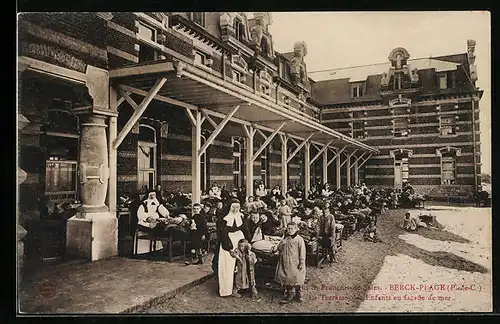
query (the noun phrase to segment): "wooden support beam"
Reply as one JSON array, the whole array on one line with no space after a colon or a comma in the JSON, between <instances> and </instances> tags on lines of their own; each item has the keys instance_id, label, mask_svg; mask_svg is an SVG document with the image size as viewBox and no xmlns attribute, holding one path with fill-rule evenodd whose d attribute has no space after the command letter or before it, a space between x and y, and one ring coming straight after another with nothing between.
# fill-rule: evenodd
<instances>
[{"instance_id":1,"label":"wooden support beam","mask_svg":"<svg viewBox=\"0 0 500 324\"><path fill-rule=\"evenodd\" d=\"M191 197L193 205L196 203L200 203L201 197L201 157L198 153L201 145L201 114L199 111L195 111L193 116L194 122L192 128L192 157L191 161L192 165L191 180L192 184L191 189L192 197Z\"/></svg>"},{"instance_id":2,"label":"wooden support beam","mask_svg":"<svg viewBox=\"0 0 500 324\"><path fill-rule=\"evenodd\" d=\"M309 140L315 133L316 132L312 132L307 138L305 138L302 142L288 158L287 161L288 164L291 160L300 150Z\"/></svg>"},{"instance_id":3,"label":"wooden support beam","mask_svg":"<svg viewBox=\"0 0 500 324\"><path fill-rule=\"evenodd\" d=\"M355 150L349 154L344 154L346 155L346 159L341 165L341 167L346 163L351 160L349 159L354 155L357 150Z\"/></svg>"},{"instance_id":4,"label":"wooden support beam","mask_svg":"<svg viewBox=\"0 0 500 324\"><path fill-rule=\"evenodd\" d=\"M197 122L193 114L190 109L186 108L185 109L186 113L190 121L192 126L195 126Z\"/></svg>"},{"instance_id":5,"label":"wooden support beam","mask_svg":"<svg viewBox=\"0 0 500 324\"><path fill-rule=\"evenodd\" d=\"M138 106L136 102L130 97L130 93L126 91L125 91L122 89L120 87L118 91L122 97L120 99L126 100L129 104L134 110L134 111L137 110Z\"/></svg>"},{"instance_id":6,"label":"wooden support beam","mask_svg":"<svg viewBox=\"0 0 500 324\"><path fill-rule=\"evenodd\" d=\"M237 105L237 106L233 108L231 112L227 115L225 117L221 122L215 129L198 152L198 154L201 158L201 156L206 150L208 146L212 144L216 137L222 130L227 123L231 120L231 118L236 112L240 107L240 105ZM201 119L200 117L200 121L201 123Z\"/></svg>"},{"instance_id":7,"label":"wooden support beam","mask_svg":"<svg viewBox=\"0 0 500 324\"><path fill-rule=\"evenodd\" d=\"M310 143L306 140L305 147L304 156L305 176L305 191L307 197L311 187L310 170ZM308 138L312 137L312 133Z\"/></svg>"},{"instance_id":8,"label":"wooden support beam","mask_svg":"<svg viewBox=\"0 0 500 324\"><path fill-rule=\"evenodd\" d=\"M326 183L328 183L328 150L325 150L323 153L323 161L322 165L323 173L322 171L323 177L323 184Z\"/></svg>"},{"instance_id":9,"label":"wooden support beam","mask_svg":"<svg viewBox=\"0 0 500 324\"><path fill-rule=\"evenodd\" d=\"M117 135L117 116L113 116L109 118L108 151L109 170L108 187L108 193L107 197L109 209L113 215L117 215L117 149L113 148L113 142ZM116 111L117 105L118 107L117 93L111 86L110 88L110 107L112 111Z\"/></svg>"},{"instance_id":10,"label":"wooden support beam","mask_svg":"<svg viewBox=\"0 0 500 324\"><path fill-rule=\"evenodd\" d=\"M246 134L246 146L245 163L246 193L246 197L253 195L253 186L254 182L253 177L253 170L254 168L252 160L253 154L253 141L255 133L255 129L251 126L244 125L245 130Z\"/></svg>"},{"instance_id":11,"label":"wooden support beam","mask_svg":"<svg viewBox=\"0 0 500 324\"><path fill-rule=\"evenodd\" d=\"M143 114L151 101L153 100L156 95L166 82L166 78L162 77L156 81L154 85L138 107L137 108L134 113L117 136L117 137L113 142L113 149L117 149L127 135Z\"/></svg>"},{"instance_id":12,"label":"wooden support beam","mask_svg":"<svg viewBox=\"0 0 500 324\"><path fill-rule=\"evenodd\" d=\"M285 126L286 122L283 122L265 141L258 150L252 157L252 162L256 160L256 159L269 144L283 127Z\"/></svg>"},{"instance_id":13,"label":"wooden support beam","mask_svg":"<svg viewBox=\"0 0 500 324\"><path fill-rule=\"evenodd\" d=\"M288 190L287 186L288 182L288 173L287 160L287 156L288 148L287 150L288 140L288 136L283 134L280 134L280 138L282 146L281 147L281 153L282 151L281 158L281 186L282 194L285 194Z\"/></svg>"},{"instance_id":14,"label":"wooden support beam","mask_svg":"<svg viewBox=\"0 0 500 324\"><path fill-rule=\"evenodd\" d=\"M358 169L362 167L370 158L373 154L371 154L359 164L358 165Z\"/></svg>"},{"instance_id":15,"label":"wooden support beam","mask_svg":"<svg viewBox=\"0 0 500 324\"><path fill-rule=\"evenodd\" d=\"M318 153L312 158L310 164L311 162L311 166L313 162L314 163L319 157L319 156L326 151L327 151L327 150L329 146L333 141L334 140L332 140L328 142L324 147L320 149Z\"/></svg>"},{"instance_id":16,"label":"wooden support beam","mask_svg":"<svg viewBox=\"0 0 500 324\"><path fill-rule=\"evenodd\" d=\"M217 128L218 125L217 124L207 113L204 109L201 109L201 112L204 118L204 119L208 120L211 125L215 128Z\"/></svg>"},{"instance_id":17,"label":"wooden support beam","mask_svg":"<svg viewBox=\"0 0 500 324\"><path fill-rule=\"evenodd\" d=\"M341 187L341 152L339 152L336 159L336 188L338 191ZM345 147L344 148L345 150Z\"/></svg>"},{"instance_id":18,"label":"wooden support beam","mask_svg":"<svg viewBox=\"0 0 500 324\"><path fill-rule=\"evenodd\" d=\"M362 154L358 157L356 158L355 162L357 162L367 153L364 153ZM353 165L352 165L351 168L355 166Z\"/></svg>"},{"instance_id":19,"label":"wooden support beam","mask_svg":"<svg viewBox=\"0 0 500 324\"><path fill-rule=\"evenodd\" d=\"M338 157L340 160L340 156L342 153L347 147L348 146L344 146L340 151L335 152L335 153L334 157L330 160L328 162L328 166L331 165Z\"/></svg>"},{"instance_id":20,"label":"wooden support beam","mask_svg":"<svg viewBox=\"0 0 500 324\"><path fill-rule=\"evenodd\" d=\"M312 143L311 144L315 149L319 151L320 150L322 149L322 146L320 146L315 143L310 142Z\"/></svg>"},{"instance_id":21,"label":"wooden support beam","mask_svg":"<svg viewBox=\"0 0 500 324\"><path fill-rule=\"evenodd\" d=\"M289 138L291 142L292 142L298 147L300 145L297 141L297 140L291 137Z\"/></svg>"},{"instance_id":22,"label":"wooden support beam","mask_svg":"<svg viewBox=\"0 0 500 324\"><path fill-rule=\"evenodd\" d=\"M260 129L256 128L255 127L256 131L264 138L265 141L267 139L267 135L264 134Z\"/></svg>"}]
</instances>

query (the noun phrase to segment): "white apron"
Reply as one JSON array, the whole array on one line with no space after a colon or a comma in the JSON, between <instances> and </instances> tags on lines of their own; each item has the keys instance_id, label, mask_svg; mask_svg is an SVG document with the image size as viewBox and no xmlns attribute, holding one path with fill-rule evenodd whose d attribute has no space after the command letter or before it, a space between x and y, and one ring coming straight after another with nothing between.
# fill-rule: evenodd
<instances>
[{"instance_id":1,"label":"white apron","mask_svg":"<svg viewBox=\"0 0 500 324\"><path fill-rule=\"evenodd\" d=\"M218 273L219 291L220 297L230 296L233 291L234 277L235 265L236 259L231 256L229 252L223 249L221 244L219 248ZM228 233L229 238L233 246L233 248L237 248L239 240L244 238L243 232L240 230Z\"/></svg>"}]
</instances>

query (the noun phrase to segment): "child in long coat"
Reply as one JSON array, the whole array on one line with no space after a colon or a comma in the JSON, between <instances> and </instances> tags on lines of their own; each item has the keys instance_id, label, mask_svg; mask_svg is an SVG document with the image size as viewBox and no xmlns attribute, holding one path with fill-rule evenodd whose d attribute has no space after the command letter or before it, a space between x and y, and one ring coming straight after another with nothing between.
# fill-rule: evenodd
<instances>
[{"instance_id":1,"label":"child in long coat","mask_svg":"<svg viewBox=\"0 0 500 324\"><path fill-rule=\"evenodd\" d=\"M301 294L301 286L305 283L306 267L305 263L306 257L306 248L304 240L298 233L298 225L292 222L287 224L286 235L274 249L274 250L279 252L279 259L275 275L276 282L284 285L285 295L284 303L294 300L301 302L303 301ZM295 288L295 296L293 296L293 288Z\"/></svg>"},{"instance_id":2,"label":"child in long coat","mask_svg":"<svg viewBox=\"0 0 500 324\"><path fill-rule=\"evenodd\" d=\"M238 243L238 248L230 252L231 256L233 256L236 260L235 288L239 291L245 289L251 289L252 295L252 299L257 300L259 299L258 292L256 288L254 266L257 261L256 255L251 250L251 246L249 242L245 239L241 239Z\"/></svg>"}]
</instances>

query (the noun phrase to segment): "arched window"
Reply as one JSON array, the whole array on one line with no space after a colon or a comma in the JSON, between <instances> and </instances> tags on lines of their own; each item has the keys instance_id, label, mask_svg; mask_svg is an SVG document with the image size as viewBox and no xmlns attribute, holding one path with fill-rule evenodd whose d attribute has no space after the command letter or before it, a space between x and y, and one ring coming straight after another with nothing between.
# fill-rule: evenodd
<instances>
[{"instance_id":1,"label":"arched window","mask_svg":"<svg viewBox=\"0 0 500 324\"><path fill-rule=\"evenodd\" d=\"M157 138L156 129L150 125L140 124L139 127L138 152L137 159L138 157L138 185L139 189L153 189L156 184L157 174Z\"/></svg>"}]
</instances>

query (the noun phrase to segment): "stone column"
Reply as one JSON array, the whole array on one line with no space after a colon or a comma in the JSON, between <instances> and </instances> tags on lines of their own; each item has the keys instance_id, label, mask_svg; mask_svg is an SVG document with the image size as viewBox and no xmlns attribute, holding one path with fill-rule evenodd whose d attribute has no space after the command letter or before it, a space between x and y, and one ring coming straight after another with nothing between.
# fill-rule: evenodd
<instances>
[{"instance_id":1,"label":"stone column","mask_svg":"<svg viewBox=\"0 0 500 324\"><path fill-rule=\"evenodd\" d=\"M91 109L78 109L78 113L81 114L80 155L78 173L79 190L81 205L76 215L68 220L66 236L67 240L67 255L82 257L91 261L116 256L118 252L118 223L116 215L110 212L109 208L105 203L108 190L109 169L108 160L108 145L106 135L106 121L108 117Z\"/></svg>"}]
</instances>

